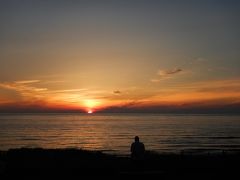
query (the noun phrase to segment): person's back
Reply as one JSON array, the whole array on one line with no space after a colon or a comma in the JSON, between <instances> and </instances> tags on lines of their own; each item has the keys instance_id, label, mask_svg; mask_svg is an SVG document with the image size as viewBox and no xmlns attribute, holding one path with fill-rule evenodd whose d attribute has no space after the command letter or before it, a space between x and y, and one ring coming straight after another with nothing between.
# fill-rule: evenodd
<instances>
[{"instance_id":1,"label":"person's back","mask_svg":"<svg viewBox=\"0 0 240 180\"><path fill-rule=\"evenodd\" d=\"M139 160L144 158L145 151L145 147L143 143L139 141L139 137L137 135L135 138L135 142L132 143L131 148L131 157L136 160L140 159Z\"/></svg>"}]
</instances>

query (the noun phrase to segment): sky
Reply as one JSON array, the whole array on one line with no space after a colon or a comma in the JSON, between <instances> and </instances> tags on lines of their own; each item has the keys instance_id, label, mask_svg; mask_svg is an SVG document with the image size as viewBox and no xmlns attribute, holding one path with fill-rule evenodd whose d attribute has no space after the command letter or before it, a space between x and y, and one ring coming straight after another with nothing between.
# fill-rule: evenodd
<instances>
[{"instance_id":1,"label":"sky","mask_svg":"<svg viewBox=\"0 0 240 180\"><path fill-rule=\"evenodd\" d=\"M0 0L0 112L53 112L57 111L70 112L179 112L212 112L216 113L225 112L239 112L240 104L240 20L240 1L226 0L208 0L196 1L184 0L180 1L174 0L100 0L38 0Z\"/></svg>"}]
</instances>

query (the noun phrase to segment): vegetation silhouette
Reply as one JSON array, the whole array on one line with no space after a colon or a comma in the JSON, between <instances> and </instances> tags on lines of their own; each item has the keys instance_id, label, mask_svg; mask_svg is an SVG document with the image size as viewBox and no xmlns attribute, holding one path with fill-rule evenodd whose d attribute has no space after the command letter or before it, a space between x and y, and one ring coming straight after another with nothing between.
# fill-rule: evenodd
<instances>
[{"instance_id":1,"label":"vegetation silhouette","mask_svg":"<svg viewBox=\"0 0 240 180\"><path fill-rule=\"evenodd\" d=\"M30 149L24 148L22 149L14 149L6 151L0 151L0 178L3 179L34 179L38 178L40 179L52 177L55 179L64 177L68 178L95 177L107 176L116 179L116 177L125 178L125 177L134 176L147 178L156 176L165 179L176 179L180 178L189 179L209 179L214 178L239 179L240 165L239 167L240 157L240 152L233 154L226 152L217 155L211 154L194 155L185 153L183 154L160 154L148 151L145 151L145 158L141 162L146 164L137 170L135 164L129 156L124 156L105 154L100 151L88 151L76 149L43 149L39 148L35 149Z\"/></svg>"}]
</instances>

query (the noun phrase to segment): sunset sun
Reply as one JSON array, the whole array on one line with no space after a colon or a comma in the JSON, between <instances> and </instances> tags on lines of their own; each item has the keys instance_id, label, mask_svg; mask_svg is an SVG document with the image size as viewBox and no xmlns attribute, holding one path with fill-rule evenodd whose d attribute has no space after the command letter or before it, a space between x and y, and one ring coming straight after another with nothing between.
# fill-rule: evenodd
<instances>
[{"instance_id":1,"label":"sunset sun","mask_svg":"<svg viewBox=\"0 0 240 180\"><path fill-rule=\"evenodd\" d=\"M91 114L94 112L92 110L87 110L89 111L86 113Z\"/></svg>"},{"instance_id":2,"label":"sunset sun","mask_svg":"<svg viewBox=\"0 0 240 180\"><path fill-rule=\"evenodd\" d=\"M95 109L99 108L100 102L100 101L92 99L88 99L84 101L84 105L86 108L86 110L88 114L92 114L93 113Z\"/></svg>"}]
</instances>

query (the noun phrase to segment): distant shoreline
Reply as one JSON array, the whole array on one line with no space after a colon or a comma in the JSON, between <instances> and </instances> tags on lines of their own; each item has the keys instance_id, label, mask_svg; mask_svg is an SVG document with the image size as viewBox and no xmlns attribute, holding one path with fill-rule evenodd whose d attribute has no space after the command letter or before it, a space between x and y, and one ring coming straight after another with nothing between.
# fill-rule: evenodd
<instances>
[{"instance_id":1,"label":"distant shoreline","mask_svg":"<svg viewBox=\"0 0 240 180\"><path fill-rule=\"evenodd\" d=\"M158 151L146 150L147 154L151 154L165 156L174 155L178 156L179 155L190 155L197 156L212 155L216 156L229 154L231 155L240 154L240 148L238 149L212 149L197 148L193 149L185 149L177 151L166 151L168 150L162 151ZM111 150L106 150L108 149L102 150L93 150L77 148L73 147L65 148L52 148L32 147L18 147L20 148L0 149L0 153L4 154L13 151L19 151L19 152L23 150L23 151L27 150L32 151L38 150L45 151L65 151L72 150L81 152L85 152L102 153L111 156L130 157L130 150L129 153L122 153L117 151Z\"/></svg>"},{"instance_id":2,"label":"distant shoreline","mask_svg":"<svg viewBox=\"0 0 240 180\"><path fill-rule=\"evenodd\" d=\"M173 116L171 115L178 116L195 116L217 116L240 116L240 112L232 113L220 113L222 112L214 113L192 113L188 112L176 113L171 113L153 112L98 112L98 111L94 113L89 115L88 113L84 112L0 112L0 116L3 115L61 115L59 114L66 115L73 115L73 114L90 116L101 115L135 115L139 114L146 115L158 115Z\"/></svg>"}]
</instances>

